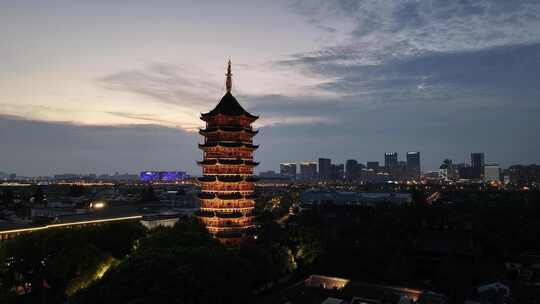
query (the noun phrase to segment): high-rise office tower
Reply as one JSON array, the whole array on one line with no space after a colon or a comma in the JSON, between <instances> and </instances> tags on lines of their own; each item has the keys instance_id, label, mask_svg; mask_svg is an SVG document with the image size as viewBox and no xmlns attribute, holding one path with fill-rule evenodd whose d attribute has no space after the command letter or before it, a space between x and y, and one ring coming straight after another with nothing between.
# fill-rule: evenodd
<instances>
[{"instance_id":1,"label":"high-rise office tower","mask_svg":"<svg viewBox=\"0 0 540 304\"><path fill-rule=\"evenodd\" d=\"M317 178L317 164L316 162L306 161L308 162L304 162L300 163L300 175L302 180L307 181L316 180Z\"/></svg>"},{"instance_id":2,"label":"high-rise office tower","mask_svg":"<svg viewBox=\"0 0 540 304\"><path fill-rule=\"evenodd\" d=\"M420 152L407 152L406 157L407 165L407 169L408 173L412 178L416 179L420 178L421 172L420 156Z\"/></svg>"},{"instance_id":3,"label":"high-rise office tower","mask_svg":"<svg viewBox=\"0 0 540 304\"><path fill-rule=\"evenodd\" d=\"M397 152L387 152L389 153L384 153L384 167L388 169L395 168L397 165Z\"/></svg>"},{"instance_id":4,"label":"high-rise office tower","mask_svg":"<svg viewBox=\"0 0 540 304\"><path fill-rule=\"evenodd\" d=\"M483 178L484 174L484 153L471 153L471 165L473 173L473 177L476 178Z\"/></svg>"},{"instance_id":5,"label":"high-rise office tower","mask_svg":"<svg viewBox=\"0 0 540 304\"><path fill-rule=\"evenodd\" d=\"M393 152L389 153L385 153L384 158L384 162L386 170L390 172L396 168L398 163L398 153L396 152Z\"/></svg>"},{"instance_id":6,"label":"high-rise office tower","mask_svg":"<svg viewBox=\"0 0 540 304\"><path fill-rule=\"evenodd\" d=\"M296 178L297 172L297 164L295 163L281 163L280 166L280 173L282 176L286 176L293 180L297 179Z\"/></svg>"},{"instance_id":7,"label":"high-rise office tower","mask_svg":"<svg viewBox=\"0 0 540 304\"><path fill-rule=\"evenodd\" d=\"M330 180L331 178L332 171L331 164L331 159L324 158L320 158L318 159L319 169L319 180Z\"/></svg>"},{"instance_id":8,"label":"high-rise office tower","mask_svg":"<svg viewBox=\"0 0 540 304\"><path fill-rule=\"evenodd\" d=\"M356 180L359 178L360 172L360 168L357 161L353 159L351 159L346 161L345 170L345 175L347 180L350 181Z\"/></svg>"},{"instance_id":9,"label":"high-rise office tower","mask_svg":"<svg viewBox=\"0 0 540 304\"><path fill-rule=\"evenodd\" d=\"M331 169L330 180L336 181L339 180L343 180L344 176L344 172L345 172L343 164L331 164Z\"/></svg>"}]
</instances>

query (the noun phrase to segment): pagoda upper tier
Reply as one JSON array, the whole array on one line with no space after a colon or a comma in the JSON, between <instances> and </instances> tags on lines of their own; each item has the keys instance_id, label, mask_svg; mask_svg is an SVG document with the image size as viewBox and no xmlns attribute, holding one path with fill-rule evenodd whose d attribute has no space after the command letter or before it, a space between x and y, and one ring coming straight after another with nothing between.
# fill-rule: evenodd
<instances>
[{"instance_id":1,"label":"pagoda upper tier","mask_svg":"<svg viewBox=\"0 0 540 304\"><path fill-rule=\"evenodd\" d=\"M201 119L208 122L211 119L221 115L231 117L237 116L238 117L242 116L247 118L251 122L255 121L258 117L247 112L239 103L236 98L232 95L230 91L227 91L215 108L209 112L201 114Z\"/></svg>"}]
</instances>

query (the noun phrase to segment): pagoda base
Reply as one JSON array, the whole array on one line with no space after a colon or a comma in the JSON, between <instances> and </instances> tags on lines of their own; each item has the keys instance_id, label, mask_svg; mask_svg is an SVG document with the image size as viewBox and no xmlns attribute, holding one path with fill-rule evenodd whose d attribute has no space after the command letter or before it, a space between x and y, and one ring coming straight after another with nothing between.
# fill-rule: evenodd
<instances>
[{"instance_id":1,"label":"pagoda base","mask_svg":"<svg viewBox=\"0 0 540 304\"><path fill-rule=\"evenodd\" d=\"M213 234L214 238L218 240L222 244L228 246L238 246L241 244L248 244L254 242L256 239L256 234L254 229L250 229L243 232L221 232Z\"/></svg>"}]
</instances>

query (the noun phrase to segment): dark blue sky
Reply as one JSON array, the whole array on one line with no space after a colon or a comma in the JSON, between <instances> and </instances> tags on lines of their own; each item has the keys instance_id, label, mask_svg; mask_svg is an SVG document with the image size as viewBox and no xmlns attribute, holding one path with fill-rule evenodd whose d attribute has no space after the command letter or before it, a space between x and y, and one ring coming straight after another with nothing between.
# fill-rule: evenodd
<instances>
[{"instance_id":1,"label":"dark blue sky","mask_svg":"<svg viewBox=\"0 0 540 304\"><path fill-rule=\"evenodd\" d=\"M471 152L485 151L487 162L497 162L505 166L517 163L539 163L540 99L540 1L237 1L218 5L208 2L154 1L26 1L0 4L0 64L3 68L0 79L0 171L16 172L22 175L41 175L65 172L135 172L146 169L185 169L192 173L200 173L194 162L202 156L196 145L201 138L195 131L201 124L197 114L211 109L222 95L225 62L230 56L233 61L234 85L233 92L248 111L260 116L257 159L261 162L260 170L277 169L279 162L312 160L322 156L342 162L351 157L363 162L382 159L385 151L397 151L402 159L407 151L421 151L424 170L434 169L447 157L457 162L467 161Z\"/></svg>"}]
</instances>

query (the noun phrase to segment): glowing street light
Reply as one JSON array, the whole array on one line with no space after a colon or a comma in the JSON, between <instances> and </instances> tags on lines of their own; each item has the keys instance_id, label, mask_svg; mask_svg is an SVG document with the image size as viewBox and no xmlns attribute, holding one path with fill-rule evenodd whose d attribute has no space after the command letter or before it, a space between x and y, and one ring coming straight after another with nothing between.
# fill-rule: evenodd
<instances>
[{"instance_id":1,"label":"glowing street light","mask_svg":"<svg viewBox=\"0 0 540 304\"><path fill-rule=\"evenodd\" d=\"M91 203L90 204L90 208L99 209L103 208L104 206L105 208L105 203L103 202L93 202Z\"/></svg>"}]
</instances>

